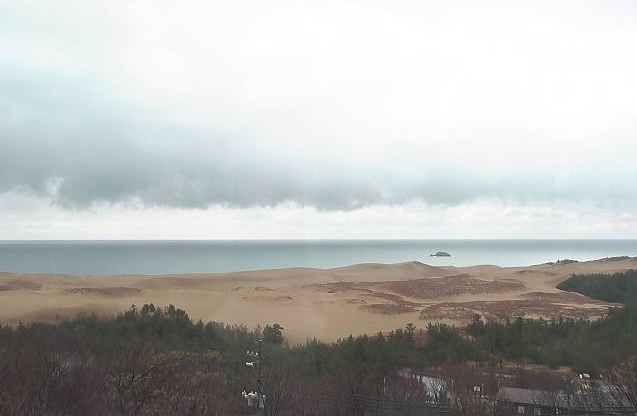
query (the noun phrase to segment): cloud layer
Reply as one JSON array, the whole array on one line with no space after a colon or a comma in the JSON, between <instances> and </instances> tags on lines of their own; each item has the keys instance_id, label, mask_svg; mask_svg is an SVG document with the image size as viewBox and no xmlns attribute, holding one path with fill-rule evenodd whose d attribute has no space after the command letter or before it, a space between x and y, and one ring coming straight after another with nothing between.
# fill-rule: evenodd
<instances>
[{"instance_id":1,"label":"cloud layer","mask_svg":"<svg viewBox=\"0 0 637 416\"><path fill-rule=\"evenodd\" d=\"M56 1L46 11L24 1L8 1L0 9L0 193L30 192L65 208L83 209L101 204L141 204L148 207L199 208L218 206L237 208L291 204L332 211L417 202L452 206L483 198L513 199L524 204L561 206L584 201L620 213L637 209L637 57L632 52L637 45L634 2L542 2L526 5L493 2L489 8L456 1L441 7L406 1L390 8L374 2L321 2L321 6L281 2L266 6L258 2L214 3L139 2L113 1L106 6L70 1Z\"/></svg>"}]
</instances>

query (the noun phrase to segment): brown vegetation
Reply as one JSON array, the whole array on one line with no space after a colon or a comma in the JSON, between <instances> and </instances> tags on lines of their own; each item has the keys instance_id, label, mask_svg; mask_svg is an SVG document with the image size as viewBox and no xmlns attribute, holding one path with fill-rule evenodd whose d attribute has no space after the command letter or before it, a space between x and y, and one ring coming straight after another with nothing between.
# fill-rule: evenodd
<instances>
[{"instance_id":1,"label":"brown vegetation","mask_svg":"<svg viewBox=\"0 0 637 416\"><path fill-rule=\"evenodd\" d=\"M501 293L506 292L520 291L527 288L522 282L513 280L489 281L473 278L467 275L459 275L437 278L427 278L405 281L401 281L378 284L378 286L391 292L397 293L401 295L421 299L432 299L469 294Z\"/></svg>"},{"instance_id":2,"label":"brown vegetation","mask_svg":"<svg viewBox=\"0 0 637 416\"><path fill-rule=\"evenodd\" d=\"M98 295L110 297L122 297L140 293L141 289L137 288L125 287L113 287L97 288L75 287L75 288L66 289L66 293L75 294L85 294Z\"/></svg>"},{"instance_id":3,"label":"brown vegetation","mask_svg":"<svg viewBox=\"0 0 637 416\"><path fill-rule=\"evenodd\" d=\"M363 291L377 296L378 292L373 292L378 289L417 299L435 299L443 297L461 296L467 294L478 294L512 292L527 289L521 281L511 280L490 281L473 278L467 275L458 275L443 277L429 277L410 280L405 280L386 282L339 282L322 284L317 286L336 292L341 291Z\"/></svg>"},{"instance_id":4,"label":"brown vegetation","mask_svg":"<svg viewBox=\"0 0 637 416\"><path fill-rule=\"evenodd\" d=\"M615 306L613 305L584 298L587 303L595 306L578 304L566 300L560 296L551 296L561 294L546 294L529 294L529 299L522 299L495 301L445 302L427 306L420 311L420 319L428 321L443 320L453 320L465 323L469 323L475 314L479 314L488 320L503 320L514 317L542 317L548 319L563 317L568 318L575 318L596 319L606 314L609 308Z\"/></svg>"},{"instance_id":5,"label":"brown vegetation","mask_svg":"<svg viewBox=\"0 0 637 416\"><path fill-rule=\"evenodd\" d=\"M388 315L394 315L412 312L416 310L411 306L400 304L393 303L391 304L383 303L381 304L377 304L361 305L360 308L375 313L383 314Z\"/></svg>"},{"instance_id":6,"label":"brown vegetation","mask_svg":"<svg viewBox=\"0 0 637 416\"><path fill-rule=\"evenodd\" d=\"M34 282L26 280L18 279L11 279L0 283L0 291L11 291L28 290L26 291L33 290L37 290L41 288L41 284Z\"/></svg>"}]
</instances>

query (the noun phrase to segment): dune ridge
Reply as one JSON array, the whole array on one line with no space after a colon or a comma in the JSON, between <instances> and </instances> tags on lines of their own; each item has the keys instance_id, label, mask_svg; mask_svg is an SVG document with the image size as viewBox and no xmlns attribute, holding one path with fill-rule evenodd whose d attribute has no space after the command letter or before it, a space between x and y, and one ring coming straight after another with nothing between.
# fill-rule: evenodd
<instances>
[{"instance_id":1,"label":"dune ridge","mask_svg":"<svg viewBox=\"0 0 637 416\"><path fill-rule=\"evenodd\" d=\"M444 322L462 326L478 312L487 319L504 319L516 316L552 318L558 316L597 318L607 313L608 309L617 305L593 300L581 295L559 291L555 286L573 274L598 273L637 269L637 259L630 258L616 261L601 260L564 264L548 264L523 267L476 266L466 267L435 267L415 261L395 264L361 264L329 269L297 268L226 273L176 275L91 277L56 275L0 273L0 323L12 325L22 322L59 320L81 313L114 314L135 304L152 303L162 305L173 304L186 310L193 318L250 325L278 322L284 327L286 336L294 343L313 337L328 341L351 334L375 333L392 329L410 322L422 327L429 322Z\"/></svg>"}]
</instances>

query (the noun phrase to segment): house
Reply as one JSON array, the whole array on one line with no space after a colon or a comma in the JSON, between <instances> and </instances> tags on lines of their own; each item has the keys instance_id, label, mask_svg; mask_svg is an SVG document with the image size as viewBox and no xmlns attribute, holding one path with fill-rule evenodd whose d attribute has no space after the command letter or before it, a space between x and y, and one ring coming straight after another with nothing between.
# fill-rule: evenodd
<instances>
[{"instance_id":1,"label":"house","mask_svg":"<svg viewBox=\"0 0 637 416\"><path fill-rule=\"evenodd\" d=\"M563 391L548 391L509 387L500 387L497 396L497 403L498 413L504 415L531 415L535 416L548 415L585 415L589 416L596 415L637 415L637 409L626 400L613 394L604 383L592 382L589 386L596 386L588 391L579 390L569 394Z\"/></svg>"},{"instance_id":2,"label":"house","mask_svg":"<svg viewBox=\"0 0 637 416\"><path fill-rule=\"evenodd\" d=\"M560 414L565 412L571 405L568 395L561 391L549 391L510 387L501 387L498 391L496 399L499 412L503 414L533 415L535 416Z\"/></svg>"},{"instance_id":3,"label":"house","mask_svg":"<svg viewBox=\"0 0 637 416\"><path fill-rule=\"evenodd\" d=\"M414 373L411 369L406 368L399 371L398 374L404 378L416 380L422 387L424 391L428 396L431 403L446 403L449 395L446 381L436 377Z\"/></svg>"}]
</instances>

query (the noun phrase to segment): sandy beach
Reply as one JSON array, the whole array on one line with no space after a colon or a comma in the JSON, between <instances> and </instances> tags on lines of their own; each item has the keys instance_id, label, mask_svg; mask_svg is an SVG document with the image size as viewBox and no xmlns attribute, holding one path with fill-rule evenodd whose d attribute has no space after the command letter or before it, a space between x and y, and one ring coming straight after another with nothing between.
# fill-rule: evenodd
<instances>
[{"instance_id":1,"label":"sandy beach","mask_svg":"<svg viewBox=\"0 0 637 416\"><path fill-rule=\"evenodd\" d=\"M314 337L328 342L352 334L375 333L403 326L410 321L420 328L431 322L443 322L462 326L477 312L489 319L504 319L517 316L552 318L556 316L598 318L617 305L594 300L581 295L559 291L555 286L573 274L609 272L637 269L637 259L619 260L601 260L563 264L549 264L521 267L474 266L470 267L435 267L416 262L393 264L364 264L332 269L295 268L218 274L92 277L57 275L0 273L0 323L14 325L20 322L44 321L49 322L67 318L82 312L93 312L105 315L114 314L135 304L175 305L186 310L192 318L251 326L278 323L285 328L284 334L290 342L301 342Z\"/></svg>"}]
</instances>

